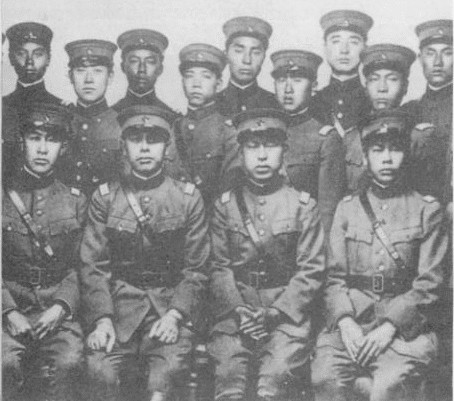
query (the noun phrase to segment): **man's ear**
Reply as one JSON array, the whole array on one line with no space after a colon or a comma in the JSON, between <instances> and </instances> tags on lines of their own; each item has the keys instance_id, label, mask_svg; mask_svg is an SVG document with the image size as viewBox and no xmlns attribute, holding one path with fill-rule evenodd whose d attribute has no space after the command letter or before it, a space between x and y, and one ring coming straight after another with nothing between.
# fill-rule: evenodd
<instances>
[{"instance_id":1,"label":"man's ear","mask_svg":"<svg viewBox=\"0 0 454 401\"><path fill-rule=\"evenodd\" d=\"M120 144L120 148L123 156L127 156L126 144L124 139L122 138L121 137L119 142Z\"/></svg>"},{"instance_id":2,"label":"man's ear","mask_svg":"<svg viewBox=\"0 0 454 401\"><path fill-rule=\"evenodd\" d=\"M108 81L107 83L109 87L112 83L114 78L114 72L112 69L109 73L108 77Z\"/></svg>"},{"instance_id":3,"label":"man's ear","mask_svg":"<svg viewBox=\"0 0 454 401\"><path fill-rule=\"evenodd\" d=\"M423 61L422 63L422 54L420 51L417 56L418 59L421 65L422 65Z\"/></svg>"},{"instance_id":4,"label":"man's ear","mask_svg":"<svg viewBox=\"0 0 454 401\"><path fill-rule=\"evenodd\" d=\"M120 64L122 72L125 73L126 73L125 70L125 62L126 61L122 60L121 64Z\"/></svg>"},{"instance_id":5,"label":"man's ear","mask_svg":"<svg viewBox=\"0 0 454 401\"><path fill-rule=\"evenodd\" d=\"M157 70L156 75L158 78L163 72L163 64L162 59L160 63L160 64Z\"/></svg>"},{"instance_id":6,"label":"man's ear","mask_svg":"<svg viewBox=\"0 0 454 401\"><path fill-rule=\"evenodd\" d=\"M64 155L67 151L68 147L68 142L69 141L65 140L63 142L62 140L62 145L60 149L59 155L60 157Z\"/></svg>"},{"instance_id":7,"label":"man's ear","mask_svg":"<svg viewBox=\"0 0 454 401\"><path fill-rule=\"evenodd\" d=\"M222 88L223 80L222 81L222 76L218 78L216 84L216 93L220 92Z\"/></svg>"}]
</instances>

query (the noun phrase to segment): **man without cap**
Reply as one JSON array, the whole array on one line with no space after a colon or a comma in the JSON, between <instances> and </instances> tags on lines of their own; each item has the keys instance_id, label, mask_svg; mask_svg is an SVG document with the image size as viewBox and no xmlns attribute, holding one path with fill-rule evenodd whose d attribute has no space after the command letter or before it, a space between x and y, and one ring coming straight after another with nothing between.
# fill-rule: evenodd
<instances>
[{"instance_id":1,"label":"man without cap","mask_svg":"<svg viewBox=\"0 0 454 401\"><path fill-rule=\"evenodd\" d=\"M325 126L313 118L310 111L311 93L313 87L316 83L317 71L322 59L316 54L301 50L282 50L272 54L271 59L274 66L272 73L274 79L276 96L278 101L289 117L288 140L288 149L284 156L284 165L286 173L291 184L297 191L305 190L317 201L325 231L328 235L336 206L344 195L346 183L345 168L345 154L341 137L332 126Z\"/></svg>"},{"instance_id":2,"label":"man without cap","mask_svg":"<svg viewBox=\"0 0 454 401\"><path fill-rule=\"evenodd\" d=\"M103 184L94 192L89 209L89 217L81 247L82 268L80 272L85 321L89 334L86 342L90 350L87 356L90 395L96 400L117 400L130 367L143 363L138 369L146 378L146 399L154 401L172 399L177 389L184 387L195 329L200 325L201 314L200 305L206 280L205 267L210 251L208 228L201 195L193 184L176 181L164 175L162 169L165 151L170 139L170 124L173 114L151 106L138 105L123 110L118 117L122 130L122 151L131 168L117 181ZM132 393L125 392L130 399Z\"/></svg>"},{"instance_id":3,"label":"man without cap","mask_svg":"<svg viewBox=\"0 0 454 401\"><path fill-rule=\"evenodd\" d=\"M155 89L155 83L163 71L164 52L168 46L168 40L166 36L157 31L146 29L136 29L125 32L118 37L117 43L122 52L122 60L121 67L128 81L128 87L126 95L112 107L115 111L119 112L123 109L134 105L138 105L142 104L154 106L171 111L170 107L168 106L157 97Z\"/></svg>"},{"instance_id":4,"label":"man without cap","mask_svg":"<svg viewBox=\"0 0 454 401\"><path fill-rule=\"evenodd\" d=\"M410 68L414 61L416 56L412 50L403 46L387 44L381 44L371 45L361 52L360 57L366 82L365 92L372 109L364 119L382 110L388 110L398 108L407 91ZM345 131L343 139L345 148L347 181L348 192L353 193L360 188L367 174L367 167L363 155L359 127L360 123Z\"/></svg>"},{"instance_id":5,"label":"man without cap","mask_svg":"<svg viewBox=\"0 0 454 401\"><path fill-rule=\"evenodd\" d=\"M443 223L444 211L435 197L422 195L409 188L404 166L410 150L410 130L403 114L394 110L377 113L362 130L362 142L368 170L371 177L370 184L357 194L347 196L337 207L331 231L328 256L328 279L325 291L327 327L318 337L315 356L312 365L312 379L316 400L352 400L352 387L361 388L369 400L378 401L427 399L424 389L428 371L433 365L437 352L437 337L430 327L429 316L433 314L443 276L442 262L448 246L448 237Z\"/></svg>"},{"instance_id":6,"label":"man without cap","mask_svg":"<svg viewBox=\"0 0 454 401\"><path fill-rule=\"evenodd\" d=\"M188 110L186 115L175 122L173 133L174 137L169 152L167 170L171 175L194 183L201 192L207 209L211 209L211 205L220 193L227 170L236 163L238 148L236 140L236 133L230 120L220 114L216 100L216 95L222 83L222 72L226 64L225 56L222 51L212 45L196 43L186 46L180 52L180 68L184 92L188 102Z\"/></svg>"},{"instance_id":7,"label":"man without cap","mask_svg":"<svg viewBox=\"0 0 454 401\"><path fill-rule=\"evenodd\" d=\"M313 103L313 112L315 117L324 124L334 125L339 132L351 128L370 112L370 106L359 76L360 53L366 46L368 32L373 24L372 18L362 12L351 10L335 10L326 14L321 18L320 23L324 32L324 40L326 59L332 70L332 74L329 85L322 89L315 95Z\"/></svg>"},{"instance_id":8,"label":"man without cap","mask_svg":"<svg viewBox=\"0 0 454 401\"><path fill-rule=\"evenodd\" d=\"M121 165L120 135L121 131L116 118L118 114L108 106L104 95L113 79L113 55L117 48L115 44L108 41L93 39L87 39L68 43L64 48L69 56L69 77L77 97L77 105L70 107L73 114L72 127L73 133L69 146L69 151L62 163L61 170L62 181L81 190L89 196L102 183L117 176Z\"/></svg>"},{"instance_id":9,"label":"man without cap","mask_svg":"<svg viewBox=\"0 0 454 401\"><path fill-rule=\"evenodd\" d=\"M299 386L307 373L311 338L311 306L324 278L324 234L316 203L307 192L299 192L286 184L280 173L286 148L286 114L276 109L257 109L240 113L235 118L245 175L242 183L216 200L211 225L212 257L210 268L210 298L216 320L211 330L211 338L208 348L215 361L215 397L216 401L239 400L298 400L301 396ZM258 366L252 376L253 366Z\"/></svg>"},{"instance_id":10,"label":"man without cap","mask_svg":"<svg viewBox=\"0 0 454 401\"><path fill-rule=\"evenodd\" d=\"M266 56L266 52L272 32L272 26L267 22L259 18L246 16L233 18L224 24L223 31L226 37L226 44L225 49L230 71L230 80L228 85L218 96L219 111L225 116L231 117L238 112L256 108L280 108L272 93L258 86L257 79Z\"/></svg>"},{"instance_id":11,"label":"man without cap","mask_svg":"<svg viewBox=\"0 0 454 401\"><path fill-rule=\"evenodd\" d=\"M56 161L66 149L70 129L69 116L66 108L55 104L33 103L23 117L20 132L21 136L22 164L4 190L2 200L2 255L2 315L3 323L2 346L2 382L4 399L52 400L75 400L74 387L78 380L82 365L83 335L79 324L75 319L78 313L79 297L79 283L76 271L80 241L86 214L87 198L76 189L67 187L55 178Z\"/></svg>"}]
</instances>

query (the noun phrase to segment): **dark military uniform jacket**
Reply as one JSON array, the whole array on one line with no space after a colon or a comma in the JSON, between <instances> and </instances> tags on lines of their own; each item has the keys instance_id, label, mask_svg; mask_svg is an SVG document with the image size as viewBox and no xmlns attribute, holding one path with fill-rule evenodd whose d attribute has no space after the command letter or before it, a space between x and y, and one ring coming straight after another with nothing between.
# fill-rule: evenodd
<instances>
[{"instance_id":1,"label":"dark military uniform jacket","mask_svg":"<svg viewBox=\"0 0 454 401\"><path fill-rule=\"evenodd\" d=\"M1 123L2 127L2 179L3 185L8 183L19 166L22 153L18 145L18 141L20 133L20 121L18 112L14 107L7 105L3 101L2 110L2 119Z\"/></svg>"},{"instance_id":2,"label":"dark military uniform jacket","mask_svg":"<svg viewBox=\"0 0 454 401\"><path fill-rule=\"evenodd\" d=\"M353 193L361 188L367 175L367 167L364 161L363 152L361 142L361 135L357 127L355 126L345 131L343 139L345 154L345 165L347 181L347 193Z\"/></svg>"},{"instance_id":3,"label":"dark military uniform jacket","mask_svg":"<svg viewBox=\"0 0 454 401\"><path fill-rule=\"evenodd\" d=\"M371 223L360 202L358 195L348 196L338 205L331 231L328 264L328 278L326 292L326 307L328 328L334 330L342 317L350 316L360 325L372 329L388 320L397 328L397 335L409 341L428 330L428 316L434 312L433 308L438 298L438 291L443 279L442 261L447 249L448 239L443 225L444 213L438 202L432 196L423 196L416 192L401 186L385 189L373 184L366 192L372 207L385 232L405 263L405 268L399 268L374 233Z\"/></svg>"},{"instance_id":4,"label":"dark military uniform jacket","mask_svg":"<svg viewBox=\"0 0 454 401\"><path fill-rule=\"evenodd\" d=\"M234 334L238 329L232 313L237 306L244 305L274 307L281 311L286 318L280 328L287 333L294 336L308 336L310 329L310 314L312 302L324 279L325 260L323 247L324 235L316 203L307 192L299 192L283 183L283 179L279 177L267 187L258 187L250 183L242 188L247 208L267 255L258 252L241 218L234 190L226 192L215 203L211 226L212 253L210 290L212 299L213 314L217 319L214 330ZM266 272L260 275L256 272Z\"/></svg>"},{"instance_id":5,"label":"dark military uniform jacket","mask_svg":"<svg viewBox=\"0 0 454 401\"><path fill-rule=\"evenodd\" d=\"M47 257L40 247L36 245L16 208L7 193L3 192L2 209L2 275L3 279L2 298L2 313L16 308L22 313L35 312L51 306L56 302L62 303L72 315L76 313L79 305L79 285L76 269L79 259L79 246L86 214L87 203L84 195L77 190L68 188L51 175L40 179L22 169L12 182L10 189L16 191L39 229L39 233L51 247L54 254L53 258Z\"/></svg>"},{"instance_id":6,"label":"dark military uniform jacket","mask_svg":"<svg viewBox=\"0 0 454 401\"><path fill-rule=\"evenodd\" d=\"M133 92L128 89L127 94L114 105L112 107L117 113L126 108L137 105L147 105L157 107L167 111L174 112L170 107L159 99L156 94L154 89L146 94L142 96L138 96Z\"/></svg>"},{"instance_id":7,"label":"dark military uniform jacket","mask_svg":"<svg viewBox=\"0 0 454 401\"><path fill-rule=\"evenodd\" d=\"M443 203L452 202L452 162L453 158L452 143L453 130L452 132L453 87L450 85L438 91L434 91L429 88L420 100L407 103L402 107L415 116L417 124L412 133L412 149L414 157L414 162L411 169L413 173L412 183L419 192L436 196Z\"/></svg>"},{"instance_id":8,"label":"dark military uniform jacket","mask_svg":"<svg viewBox=\"0 0 454 401\"><path fill-rule=\"evenodd\" d=\"M346 81L340 81L332 76L329 85L322 89L314 96L311 107L313 116L324 124L334 125L333 115L339 121L344 130L347 130L355 125L365 117L367 116L371 109L370 101L361 82L360 77L357 76Z\"/></svg>"},{"instance_id":9,"label":"dark military uniform jacket","mask_svg":"<svg viewBox=\"0 0 454 401\"><path fill-rule=\"evenodd\" d=\"M127 199L123 184L118 182L101 185L93 195L89 210L89 216L81 247L81 283L85 320L89 328L102 316L112 316L119 342L127 342L149 312L164 315L167 310L174 308L181 312L187 320L193 322L196 328L201 315L200 302L204 292L205 267L210 250L208 234L208 226L200 193L192 184L179 182L161 174L145 181L134 176L128 177L128 185L148 219L140 226Z\"/></svg>"},{"instance_id":10,"label":"dark military uniform jacket","mask_svg":"<svg viewBox=\"0 0 454 401\"><path fill-rule=\"evenodd\" d=\"M259 108L281 108L273 93L259 87L256 81L246 88L242 89L237 86L230 81L228 85L225 89L218 93L217 98L217 104L222 115L230 117L242 111Z\"/></svg>"},{"instance_id":11,"label":"dark military uniform jacket","mask_svg":"<svg viewBox=\"0 0 454 401\"><path fill-rule=\"evenodd\" d=\"M211 205L220 194L227 171L238 165L238 144L236 140L236 132L232 126L231 120L227 120L217 110L217 105L214 103L200 109L189 109L187 115L177 120L174 125L171 145L168 150L168 162L165 170L174 178L195 183L201 192L206 206Z\"/></svg>"},{"instance_id":12,"label":"dark military uniform jacket","mask_svg":"<svg viewBox=\"0 0 454 401\"><path fill-rule=\"evenodd\" d=\"M7 95L2 98L2 106L5 111L5 106L15 108L19 114L23 111L27 104L36 102L43 103L62 104L62 100L48 92L45 87L44 80L38 82L29 86L24 86L19 82L17 83L16 88L13 92Z\"/></svg>"},{"instance_id":13,"label":"dark military uniform jacket","mask_svg":"<svg viewBox=\"0 0 454 401\"><path fill-rule=\"evenodd\" d=\"M58 168L61 179L67 185L80 189L89 196L102 183L116 178L123 167L120 145L121 130L116 118L117 114L114 110L108 107L106 101L102 101L86 108L79 104L73 107L72 133L67 154L62 158Z\"/></svg>"},{"instance_id":14,"label":"dark military uniform jacket","mask_svg":"<svg viewBox=\"0 0 454 401\"><path fill-rule=\"evenodd\" d=\"M330 126L324 126L311 117L309 113L305 112L291 117L289 127L287 131L288 137L288 149L284 156L284 164L289 181L297 191L307 191L317 202L325 230L328 234L337 204L344 197L346 183L345 168L345 154L342 140L334 128Z\"/></svg>"}]
</instances>

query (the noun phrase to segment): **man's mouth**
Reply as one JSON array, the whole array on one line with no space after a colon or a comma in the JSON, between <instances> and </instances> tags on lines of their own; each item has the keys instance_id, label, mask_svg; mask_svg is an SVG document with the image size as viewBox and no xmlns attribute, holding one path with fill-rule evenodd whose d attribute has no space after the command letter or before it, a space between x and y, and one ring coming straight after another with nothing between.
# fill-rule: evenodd
<instances>
[{"instance_id":1,"label":"man's mouth","mask_svg":"<svg viewBox=\"0 0 454 401\"><path fill-rule=\"evenodd\" d=\"M38 159L34 159L34 163L37 165L38 165L42 166L50 164L48 163L50 162L46 159L40 158L36 158Z\"/></svg>"}]
</instances>

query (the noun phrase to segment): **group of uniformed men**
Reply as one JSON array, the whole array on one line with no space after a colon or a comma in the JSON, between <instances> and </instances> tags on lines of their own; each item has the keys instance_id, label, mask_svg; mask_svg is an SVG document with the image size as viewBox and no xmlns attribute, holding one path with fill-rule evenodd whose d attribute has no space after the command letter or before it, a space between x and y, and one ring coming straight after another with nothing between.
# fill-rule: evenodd
<instances>
[{"instance_id":1,"label":"group of uniformed men","mask_svg":"<svg viewBox=\"0 0 454 401\"><path fill-rule=\"evenodd\" d=\"M144 28L125 32L116 40L122 52L122 69L130 83L125 97L110 108L104 97L111 79L116 44L102 40L79 40L67 44L69 77L79 100L69 108L45 89L44 76L51 57L52 32L47 26L27 21L8 28L9 59L18 76L16 90L3 98L3 205L2 366L4 399L74 400L82 394L94 400L134 399L140 391L145 400L185 399L178 391L186 386L194 343L205 340L214 368L215 400L298 400L312 392L316 400L351 400L361 396L374 401L430 399L430 375L448 351L438 343L450 329L449 281L451 277L452 157L452 20L429 21L416 26L427 89L422 98L399 107L407 90L410 68L417 56L411 49L393 44L365 45L373 22L368 15L352 10L335 10L321 17L327 60L333 70L329 85L312 97L322 57L304 50L281 50L272 54L275 95L259 87L257 81L273 29L268 22L254 17L237 17L224 23L225 52L208 44L189 44L180 51L180 72L189 110L181 117L156 97L154 85L161 72L168 41L164 34ZM220 92L222 72L228 63L231 77L227 87ZM366 86L362 86L359 70L360 63Z\"/></svg>"}]
</instances>

